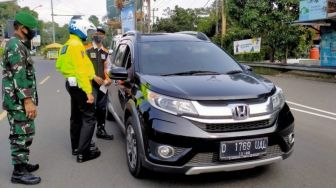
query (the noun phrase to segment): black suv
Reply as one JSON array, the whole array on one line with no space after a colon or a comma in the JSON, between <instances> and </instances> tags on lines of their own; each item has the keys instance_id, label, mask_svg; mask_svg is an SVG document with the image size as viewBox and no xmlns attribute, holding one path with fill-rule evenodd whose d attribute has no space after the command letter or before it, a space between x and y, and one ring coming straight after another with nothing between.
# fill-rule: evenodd
<instances>
[{"instance_id":1,"label":"black suv","mask_svg":"<svg viewBox=\"0 0 336 188\"><path fill-rule=\"evenodd\" d=\"M141 34L137 32L127 32L120 40L110 67L110 76L114 81L108 89L108 115L118 122L125 133L127 161L131 174L136 177L141 177L146 169L164 172L183 173L189 175L212 172L241 170L269 164L285 159L293 152L294 136L294 118L285 100L284 95L281 89L268 80L251 72L251 67L238 63L224 51L211 42L204 33L187 32L160 34Z\"/></svg>"}]
</instances>

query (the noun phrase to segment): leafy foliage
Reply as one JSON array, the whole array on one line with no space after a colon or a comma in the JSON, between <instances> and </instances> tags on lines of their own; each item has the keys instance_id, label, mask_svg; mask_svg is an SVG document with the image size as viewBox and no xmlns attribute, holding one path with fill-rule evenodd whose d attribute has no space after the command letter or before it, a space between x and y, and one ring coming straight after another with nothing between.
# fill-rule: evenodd
<instances>
[{"instance_id":1,"label":"leafy foliage","mask_svg":"<svg viewBox=\"0 0 336 188\"><path fill-rule=\"evenodd\" d=\"M168 17L160 19L153 27L155 31L175 32L185 30L191 30L205 32L216 44L221 44L221 39L223 42L223 46L229 53L233 54L233 41L242 40L257 37L262 37L261 52L257 54L251 54L237 55L236 57L241 60L251 61L266 60L275 61L276 59L285 61L289 57L298 57L302 56L312 43L312 32L301 26L293 26L291 23L299 17L299 4L300 0L226 0L226 11L228 16L227 21L227 31L224 37L216 35L216 22L218 19L216 15L216 6L214 2L211 7L202 9L184 9L176 6L174 10L167 9L165 12ZM207 15L206 17L201 15Z\"/></svg>"}]
</instances>

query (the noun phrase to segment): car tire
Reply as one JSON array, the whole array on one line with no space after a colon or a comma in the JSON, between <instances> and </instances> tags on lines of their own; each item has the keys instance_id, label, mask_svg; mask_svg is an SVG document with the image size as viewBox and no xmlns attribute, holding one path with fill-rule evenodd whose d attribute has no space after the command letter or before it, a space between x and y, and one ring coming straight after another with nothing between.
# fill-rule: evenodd
<instances>
[{"instance_id":1,"label":"car tire","mask_svg":"<svg viewBox=\"0 0 336 188\"><path fill-rule=\"evenodd\" d=\"M144 178L146 174L146 170L143 166L141 160L139 152L140 150L140 138L139 134L140 134L133 124L133 120L132 117L129 117L126 122L126 148L125 146L126 151L127 163L130 173L136 178Z\"/></svg>"},{"instance_id":2,"label":"car tire","mask_svg":"<svg viewBox=\"0 0 336 188\"><path fill-rule=\"evenodd\" d=\"M115 119L112 113L108 110L106 110L106 119L110 121L115 121Z\"/></svg>"}]
</instances>

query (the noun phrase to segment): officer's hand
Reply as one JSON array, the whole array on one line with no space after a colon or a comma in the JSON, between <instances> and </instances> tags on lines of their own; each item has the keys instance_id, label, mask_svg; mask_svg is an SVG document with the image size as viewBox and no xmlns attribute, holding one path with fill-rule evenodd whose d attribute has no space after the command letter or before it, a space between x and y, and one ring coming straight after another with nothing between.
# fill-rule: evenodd
<instances>
[{"instance_id":1,"label":"officer's hand","mask_svg":"<svg viewBox=\"0 0 336 188\"><path fill-rule=\"evenodd\" d=\"M107 86L111 85L112 81L112 80L108 78L104 80L104 84Z\"/></svg>"},{"instance_id":2,"label":"officer's hand","mask_svg":"<svg viewBox=\"0 0 336 188\"><path fill-rule=\"evenodd\" d=\"M87 99L88 97L87 103L92 104L94 103L94 96L91 94L87 94Z\"/></svg>"},{"instance_id":3,"label":"officer's hand","mask_svg":"<svg viewBox=\"0 0 336 188\"><path fill-rule=\"evenodd\" d=\"M100 85L104 84L104 80L98 76L95 76L94 79L95 82Z\"/></svg>"},{"instance_id":4,"label":"officer's hand","mask_svg":"<svg viewBox=\"0 0 336 188\"><path fill-rule=\"evenodd\" d=\"M26 115L27 118L32 120L36 118L37 115L36 106L33 102L31 98L27 98L25 99L24 100L24 104Z\"/></svg>"}]
</instances>

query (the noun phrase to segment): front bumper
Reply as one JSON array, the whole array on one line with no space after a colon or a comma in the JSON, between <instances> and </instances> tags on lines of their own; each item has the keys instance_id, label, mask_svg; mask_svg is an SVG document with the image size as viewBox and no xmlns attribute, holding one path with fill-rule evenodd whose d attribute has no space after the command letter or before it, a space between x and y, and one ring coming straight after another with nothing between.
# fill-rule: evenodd
<instances>
[{"instance_id":1,"label":"front bumper","mask_svg":"<svg viewBox=\"0 0 336 188\"><path fill-rule=\"evenodd\" d=\"M212 172L229 171L239 170L252 168L277 162L285 159L290 156L293 151L293 143L289 143L288 135L294 132L294 120L289 109L286 105L279 113L276 121L273 126L263 129L248 131L241 131L225 133L210 133L203 130L191 121L180 117L174 116L158 110L151 109L149 115L146 115L148 122L145 117L143 123L145 134L145 154L142 164L147 168L156 171L176 173L181 173L189 175ZM219 150L221 141L238 140L260 138L267 137L269 141L266 154L257 157L233 160L219 160ZM159 158L156 152L157 145L168 145L173 147L178 151L174 157L168 160Z\"/></svg>"}]
</instances>

